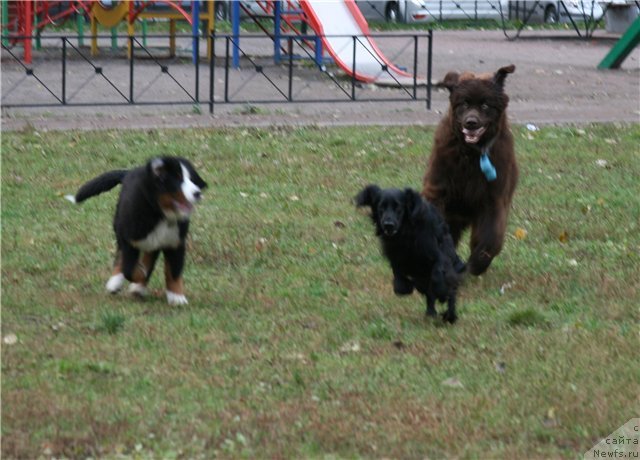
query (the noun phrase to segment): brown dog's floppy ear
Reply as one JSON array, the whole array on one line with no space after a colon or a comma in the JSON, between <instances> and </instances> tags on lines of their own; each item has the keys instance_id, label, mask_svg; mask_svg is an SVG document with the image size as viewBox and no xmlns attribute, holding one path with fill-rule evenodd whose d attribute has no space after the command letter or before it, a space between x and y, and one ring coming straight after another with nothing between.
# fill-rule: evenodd
<instances>
[{"instance_id":1,"label":"brown dog's floppy ear","mask_svg":"<svg viewBox=\"0 0 640 460\"><path fill-rule=\"evenodd\" d=\"M436 86L445 88L452 92L454 88L458 85L460 75L456 72L448 72L442 81L437 83Z\"/></svg>"},{"instance_id":2,"label":"brown dog's floppy ear","mask_svg":"<svg viewBox=\"0 0 640 460\"><path fill-rule=\"evenodd\" d=\"M380 187L374 184L370 184L360 191L358 195L356 196L355 201L357 207L369 206L373 208L375 206L379 199L381 191Z\"/></svg>"},{"instance_id":3,"label":"brown dog's floppy ear","mask_svg":"<svg viewBox=\"0 0 640 460\"><path fill-rule=\"evenodd\" d=\"M494 75L493 79L493 83L501 89L504 87L504 82L506 78L507 74L512 74L515 70L515 65L511 64L511 65L500 68Z\"/></svg>"}]
</instances>

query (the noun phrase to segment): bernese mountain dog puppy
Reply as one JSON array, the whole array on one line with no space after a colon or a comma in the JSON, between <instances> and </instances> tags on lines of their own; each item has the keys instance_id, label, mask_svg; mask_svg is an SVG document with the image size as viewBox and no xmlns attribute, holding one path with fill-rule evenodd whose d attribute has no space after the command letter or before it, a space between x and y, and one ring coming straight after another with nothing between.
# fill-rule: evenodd
<instances>
[{"instance_id":1,"label":"bernese mountain dog puppy","mask_svg":"<svg viewBox=\"0 0 640 460\"><path fill-rule=\"evenodd\" d=\"M182 305L188 303L184 293L182 274L185 260L185 242L189 226L189 219L195 205L201 198L202 190L208 186L188 160L178 157L165 156L151 159L146 165L130 170L116 170L107 172L82 185L75 196L67 195L69 201L77 203L110 190L118 185L122 185L113 223L117 246L113 272L105 287L111 293L116 293L122 289L125 279L131 282L129 292L139 296L146 296L146 287L160 253L163 252L167 302L171 305Z\"/></svg>"}]
</instances>

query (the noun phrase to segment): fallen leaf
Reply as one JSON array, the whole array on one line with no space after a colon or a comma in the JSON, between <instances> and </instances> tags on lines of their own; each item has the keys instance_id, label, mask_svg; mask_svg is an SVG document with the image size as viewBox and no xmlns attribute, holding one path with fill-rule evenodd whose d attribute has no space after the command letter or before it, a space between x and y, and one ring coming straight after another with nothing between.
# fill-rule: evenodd
<instances>
[{"instance_id":1,"label":"fallen leaf","mask_svg":"<svg viewBox=\"0 0 640 460\"><path fill-rule=\"evenodd\" d=\"M16 335L12 333L11 334L7 334L3 339L3 343L7 345L12 345L16 344L18 340Z\"/></svg>"},{"instance_id":2,"label":"fallen leaf","mask_svg":"<svg viewBox=\"0 0 640 460\"><path fill-rule=\"evenodd\" d=\"M292 353L284 356L285 358L286 359L294 361L300 361L304 363L306 363L306 358L304 354L300 353Z\"/></svg>"},{"instance_id":3,"label":"fallen leaf","mask_svg":"<svg viewBox=\"0 0 640 460\"><path fill-rule=\"evenodd\" d=\"M261 252L266 246L268 242L266 238L262 237L256 241L255 247L257 251Z\"/></svg>"},{"instance_id":4,"label":"fallen leaf","mask_svg":"<svg viewBox=\"0 0 640 460\"><path fill-rule=\"evenodd\" d=\"M609 165L608 164L607 160L601 159L599 159L595 162L597 166L605 168Z\"/></svg>"},{"instance_id":5,"label":"fallen leaf","mask_svg":"<svg viewBox=\"0 0 640 460\"><path fill-rule=\"evenodd\" d=\"M558 237L559 241L562 243L567 243L569 239L569 235L567 231L565 230L563 231L562 231Z\"/></svg>"},{"instance_id":6,"label":"fallen leaf","mask_svg":"<svg viewBox=\"0 0 640 460\"><path fill-rule=\"evenodd\" d=\"M504 295L505 291L511 288L515 285L515 282L509 282L502 285L499 291L501 295Z\"/></svg>"},{"instance_id":7,"label":"fallen leaf","mask_svg":"<svg viewBox=\"0 0 640 460\"><path fill-rule=\"evenodd\" d=\"M524 229L519 227L515 230L514 234L517 240L524 240L527 236L527 231Z\"/></svg>"},{"instance_id":8,"label":"fallen leaf","mask_svg":"<svg viewBox=\"0 0 640 460\"><path fill-rule=\"evenodd\" d=\"M575 259L570 259L568 262L570 266L575 267L579 266L578 265L578 261Z\"/></svg>"},{"instance_id":9,"label":"fallen leaf","mask_svg":"<svg viewBox=\"0 0 640 460\"><path fill-rule=\"evenodd\" d=\"M293 195L288 198L292 201L299 201L300 199L297 195Z\"/></svg>"},{"instance_id":10,"label":"fallen leaf","mask_svg":"<svg viewBox=\"0 0 640 460\"><path fill-rule=\"evenodd\" d=\"M553 407L549 408L543 420L543 425L548 428L557 427L558 423L555 413L555 409L556 408Z\"/></svg>"},{"instance_id":11,"label":"fallen leaf","mask_svg":"<svg viewBox=\"0 0 640 460\"><path fill-rule=\"evenodd\" d=\"M340 352L342 353L359 352L361 348L359 342L355 341L351 341L347 342L340 347Z\"/></svg>"},{"instance_id":12,"label":"fallen leaf","mask_svg":"<svg viewBox=\"0 0 640 460\"><path fill-rule=\"evenodd\" d=\"M506 363L502 362L496 362L495 365L495 369L500 373L504 373L506 370Z\"/></svg>"},{"instance_id":13,"label":"fallen leaf","mask_svg":"<svg viewBox=\"0 0 640 460\"><path fill-rule=\"evenodd\" d=\"M461 381L457 378L453 377L450 377L441 382L442 385L445 386L453 388L463 388L464 386Z\"/></svg>"}]
</instances>

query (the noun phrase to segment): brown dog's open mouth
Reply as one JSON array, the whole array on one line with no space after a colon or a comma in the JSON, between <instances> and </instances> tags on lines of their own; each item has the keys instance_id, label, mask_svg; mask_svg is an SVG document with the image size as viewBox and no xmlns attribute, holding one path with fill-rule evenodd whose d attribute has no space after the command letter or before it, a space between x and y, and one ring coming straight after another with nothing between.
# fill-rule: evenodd
<instances>
[{"instance_id":1,"label":"brown dog's open mouth","mask_svg":"<svg viewBox=\"0 0 640 460\"><path fill-rule=\"evenodd\" d=\"M486 127L482 127L472 130L465 128L461 129L465 139L465 143L474 144L478 143L480 139L486 130Z\"/></svg>"}]
</instances>

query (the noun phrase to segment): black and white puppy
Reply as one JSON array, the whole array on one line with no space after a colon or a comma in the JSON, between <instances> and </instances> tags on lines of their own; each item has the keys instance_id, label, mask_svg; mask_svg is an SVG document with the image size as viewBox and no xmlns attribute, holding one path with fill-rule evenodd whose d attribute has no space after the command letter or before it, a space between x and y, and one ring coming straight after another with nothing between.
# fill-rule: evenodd
<instances>
[{"instance_id":1,"label":"black and white puppy","mask_svg":"<svg viewBox=\"0 0 640 460\"><path fill-rule=\"evenodd\" d=\"M145 165L131 170L116 170L104 173L81 186L75 196L66 196L71 202L80 203L89 198L110 190L116 186L122 184L113 224L117 243L117 250L112 274L105 287L111 293L116 293L123 287L125 279L131 282L129 291L144 297L147 285L160 252L164 255L166 291L166 297L169 304L174 305L186 304L182 275L185 258L185 241L188 231L189 219L195 205L201 198L201 191L208 186L195 170L191 163L183 158L166 156L152 159Z\"/></svg>"},{"instance_id":2,"label":"black and white puppy","mask_svg":"<svg viewBox=\"0 0 640 460\"><path fill-rule=\"evenodd\" d=\"M394 292L398 295L409 295L415 289L426 297L427 308L425 313L429 316L436 316L435 301L447 302L448 308L443 315L444 320L451 323L456 322L456 293L466 266L457 254L447 225L434 206L427 202L415 191L409 188L404 190L394 189L382 189L376 185L368 185L356 196L356 206L361 207L367 206L371 208L371 218L376 228L376 234L380 240L383 253L390 263L393 273L393 282Z\"/></svg>"}]
</instances>

